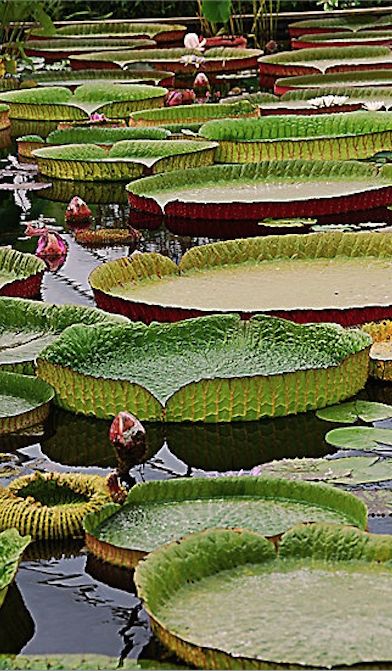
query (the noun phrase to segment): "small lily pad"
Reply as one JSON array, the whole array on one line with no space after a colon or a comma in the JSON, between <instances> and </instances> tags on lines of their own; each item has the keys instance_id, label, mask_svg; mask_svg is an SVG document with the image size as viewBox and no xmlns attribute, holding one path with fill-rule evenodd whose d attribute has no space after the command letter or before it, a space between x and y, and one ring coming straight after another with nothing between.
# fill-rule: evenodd
<instances>
[{"instance_id":1,"label":"small lily pad","mask_svg":"<svg viewBox=\"0 0 392 671\"><path fill-rule=\"evenodd\" d=\"M383 452L387 451L392 453L392 430L386 429L382 429L371 427L345 427L331 430L326 434L325 439L327 443L341 449Z\"/></svg>"},{"instance_id":2,"label":"small lily pad","mask_svg":"<svg viewBox=\"0 0 392 671\"><path fill-rule=\"evenodd\" d=\"M360 401L349 402L328 407L317 411L316 416L320 419L331 422L337 422L349 424L354 423L359 419L365 422L373 422L391 418L392 416L392 406L387 404L358 400Z\"/></svg>"},{"instance_id":3,"label":"small lily pad","mask_svg":"<svg viewBox=\"0 0 392 671\"><path fill-rule=\"evenodd\" d=\"M388 481L392 479L392 459L382 459L372 456L358 456L333 459L318 459L308 458L284 459L267 463L262 467L261 476L281 477L292 480L299 480L320 481L340 485L356 485Z\"/></svg>"}]
</instances>

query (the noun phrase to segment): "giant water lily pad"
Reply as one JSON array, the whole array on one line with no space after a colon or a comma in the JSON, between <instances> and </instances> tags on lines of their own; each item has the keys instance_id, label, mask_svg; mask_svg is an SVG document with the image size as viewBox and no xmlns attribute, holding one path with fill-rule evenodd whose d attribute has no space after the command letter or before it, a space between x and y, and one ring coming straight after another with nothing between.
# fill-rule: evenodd
<instances>
[{"instance_id":1,"label":"giant water lily pad","mask_svg":"<svg viewBox=\"0 0 392 671\"><path fill-rule=\"evenodd\" d=\"M392 455L392 430L370 427L348 427L333 429L327 433L325 439L327 443L341 449L372 451Z\"/></svg>"},{"instance_id":2,"label":"giant water lily pad","mask_svg":"<svg viewBox=\"0 0 392 671\"><path fill-rule=\"evenodd\" d=\"M101 655L88 654L82 655L73 654L57 655L19 655L15 657L0 654L0 670L39 671L57 671L82 671L117 669L119 662L117 658ZM186 669L190 667L153 660L143 659L137 660L127 658L121 661L121 669L136 671L147 669L156 671L172 669Z\"/></svg>"},{"instance_id":3,"label":"giant water lily pad","mask_svg":"<svg viewBox=\"0 0 392 671\"><path fill-rule=\"evenodd\" d=\"M0 101L7 103L10 108L9 117L14 119L56 121L88 119L90 114L98 112L112 118L126 118L131 112L141 109L163 105L167 89L158 86L140 85L127 85L97 82L93 84L87 84L77 87L73 94L68 88L58 86L33 88L1 93Z\"/></svg>"},{"instance_id":4,"label":"giant water lily pad","mask_svg":"<svg viewBox=\"0 0 392 671\"><path fill-rule=\"evenodd\" d=\"M46 269L45 263L32 254L24 253L5 247L0 247L0 296L27 297L25 298L36 297L39 295L43 274Z\"/></svg>"},{"instance_id":5,"label":"giant water lily pad","mask_svg":"<svg viewBox=\"0 0 392 671\"><path fill-rule=\"evenodd\" d=\"M370 14L366 15L348 15L344 16L340 15L335 17L316 19L310 19L294 22L289 24L290 37L297 37L305 34L314 33L324 34L333 31L340 32L344 31L350 33L356 34L364 30L385 30L392 27L392 23L390 15L379 17Z\"/></svg>"},{"instance_id":6,"label":"giant water lily pad","mask_svg":"<svg viewBox=\"0 0 392 671\"><path fill-rule=\"evenodd\" d=\"M225 478L184 479L155 481L135 486L129 493L126 504L122 507L112 504L85 519L86 540L88 548L95 554L115 564L132 566L145 554L170 541L177 540L188 533L216 526L248 528L270 537L280 535L296 523L324 521L354 524L362 529L366 524L366 509L364 504L348 493L327 486L300 482L295 483L271 478L229 477Z\"/></svg>"},{"instance_id":7,"label":"giant water lily pad","mask_svg":"<svg viewBox=\"0 0 392 671\"><path fill-rule=\"evenodd\" d=\"M392 173L389 166L379 167L369 163L351 162L290 160L231 165L219 165L166 175L149 177L129 184L127 188L130 205L137 210L153 214L195 219L242 221L246 219L261 221L266 218L284 218L311 217L374 208L391 203Z\"/></svg>"},{"instance_id":8,"label":"giant water lily pad","mask_svg":"<svg viewBox=\"0 0 392 671\"><path fill-rule=\"evenodd\" d=\"M392 406L385 404L373 402L357 400L357 401L345 403L319 410L317 413L318 418L326 421L353 424L359 419L365 422L374 422L392 418Z\"/></svg>"},{"instance_id":9,"label":"giant water lily pad","mask_svg":"<svg viewBox=\"0 0 392 671\"><path fill-rule=\"evenodd\" d=\"M61 38L75 39L75 45L77 45L80 39L95 38L99 38L103 40L103 46L108 38L113 38L144 39L149 38L162 43L171 42L182 39L186 31L186 27L182 25L174 24L136 22L120 21L88 22L83 22L57 27L54 37ZM31 37L53 37L53 35L47 35L45 29L41 27L31 30Z\"/></svg>"},{"instance_id":10,"label":"giant water lily pad","mask_svg":"<svg viewBox=\"0 0 392 671\"><path fill-rule=\"evenodd\" d=\"M116 318L99 310L73 305L53 305L36 301L2 297L0 301L0 369L23 373L32 373L34 369L34 360L41 350L52 342L64 329L73 324L78 323L90 324L107 323L124 320L120 317Z\"/></svg>"},{"instance_id":11,"label":"giant water lily pad","mask_svg":"<svg viewBox=\"0 0 392 671\"><path fill-rule=\"evenodd\" d=\"M177 106L152 109L133 113L130 118L130 124L137 126L154 126L164 127L170 130L174 130L196 126L200 126L205 122L211 119L222 118L258 116L258 111L256 107L246 100L240 102L220 104L216 103L211 103L192 105L181 105Z\"/></svg>"},{"instance_id":12,"label":"giant water lily pad","mask_svg":"<svg viewBox=\"0 0 392 671\"><path fill-rule=\"evenodd\" d=\"M220 142L216 154L216 161L222 163L250 163L262 161L305 159L315 160L320 159L341 160L365 158L370 157L390 144L392 137L392 113L378 112L369 112L365 115L361 111L348 114L322 114L315 116L303 115L274 115L257 119L248 119L216 120L208 121L200 128L199 135L207 140Z\"/></svg>"},{"instance_id":13,"label":"giant water lily pad","mask_svg":"<svg viewBox=\"0 0 392 671\"><path fill-rule=\"evenodd\" d=\"M283 101L293 100L292 96L302 93L305 98L326 95L340 95L358 99L365 98L384 101L390 106L392 94L390 87L392 80L392 73L388 68L378 70L364 70L353 72L344 72L286 77L277 80L275 84L275 93L284 94Z\"/></svg>"},{"instance_id":14,"label":"giant water lily pad","mask_svg":"<svg viewBox=\"0 0 392 671\"><path fill-rule=\"evenodd\" d=\"M245 318L257 313L270 314L300 322L319 321L331 321L350 326L366 321L372 316L388 316L392 310L391 276L392 240L389 233L352 233L332 232L323 234L271 236L214 243L191 249L184 254L179 265L158 254L143 254L132 260L125 258L106 263L93 270L89 278L98 306L106 310L125 314L133 319L171 321L215 313L239 312Z\"/></svg>"},{"instance_id":15,"label":"giant water lily pad","mask_svg":"<svg viewBox=\"0 0 392 671\"><path fill-rule=\"evenodd\" d=\"M41 57L48 61L59 60L67 58L71 55L75 55L94 52L109 51L115 49L137 49L152 48L156 46L156 42L152 40L122 38L102 41L102 39L78 39L76 43L74 38L55 38L47 40L30 40L26 43L25 50L27 56Z\"/></svg>"},{"instance_id":16,"label":"giant water lily pad","mask_svg":"<svg viewBox=\"0 0 392 671\"><path fill-rule=\"evenodd\" d=\"M16 529L10 529L0 533L0 609L4 601L8 587L15 577L21 556L24 550L30 542L30 536L21 536Z\"/></svg>"},{"instance_id":17,"label":"giant water lily pad","mask_svg":"<svg viewBox=\"0 0 392 671\"><path fill-rule=\"evenodd\" d=\"M156 140L124 140L114 143L108 152L103 148L93 144L75 144L37 149L32 154L38 165L39 172L44 175L59 179L74 179L82 181L116 181L139 177L145 174L165 172L188 168L212 165L217 144L213 142Z\"/></svg>"},{"instance_id":18,"label":"giant water lily pad","mask_svg":"<svg viewBox=\"0 0 392 671\"><path fill-rule=\"evenodd\" d=\"M392 516L392 489L356 489L350 491L360 498L365 504L368 510L368 515L372 517L388 517Z\"/></svg>"},{"instance_id":19,"label":"giant water lily pad","mask_svg":"<svg viewBox=\"0 0 392 671\"><path fill-rule=\"evenodd\" d=\"M350 46L348 47L341 47L302 49L298 51L289 51L263 56L258 60L262 84L272 86L276 78L298 75L316 74L334 72L354 71L364 69L374 69L389 68L392 64L392 58L390 50L387 46Z\"/></svg>"},{"instance_id":20,"label":"giant water lily pad","mask_svg":"<svg viewBox=\"0 0 392 671\"><path fill-rule=\"evenodd\" d=\"M49 413L49 407L54 395L53 389L46 383L31 376L8 372L0 371L0 434L5 433L11 433L42 422L46 419Z\"/></svg>"},{"instance_id":21,"label":"giant water lily pad","mask_svg":"<svg viewBox=\"0 0 392 671\"><path fill-rule=\"evenodd\" d=\"M369 337L358 330L346 330L334 324L299 325L288 321L259 315L248 321L242 321L238 315L228 314L184 321L176 324L158 324L100 325L96 328L80 326L69 327L59 338L41 353L37 361L37 374L56 388L56 402L66 409L107 419L126 408L141 420L190 421L229 421L254 420L264 416L278 416L300 412L354 395L365 384L367 377Z\"/></svg>"},{"instance_id":22,"label":"giant water lily pad","mask_svg":"<svg viewBox=\"0 0 392 671\"><path fill-rule=\"evenodd\" d=\"M153 630L167 647L198 668L327 668L343 668L377 663L383 668L391 666L392 644L388 632L392 623L392 541L390 537L370 535L348 527L315 524L296 527L284 535L277 549L264 538L248 531L216 529L195 534L155 551L137 567L135 577L138 593L150 617Z\"/></svg>"},{"instance_id":23,"label":"giant water lily pad","mask_svg":"<svg viewBox=\"0 0 392 671\"><path fill-rule=\"evenodd\" d=\"M305 458L283 459L264 464L261 469L261 475L282 478L286 478L290 480L301 480L316 481L339 485L352 486L392 481L392 459L381 459L375 456L357 456L351 457L329 459L319 458Z\"/></svg>"},{"instance_id":24,"label":"giant water lily pad","mask_svg":"<svg viewBox=\"0 0 392 671\"><path fill-rule=\"evenodd\" d=\"M202 61L203 71L212 73L231 72L257 66L257 58L263 53L257 49L244 49L228 47L219 47L209 49L202 54L198 49L177 48L163 49L118 50L97 52L87 54L70 56L71 69L102 68L135 68L140 62L158 69L168 70L175 73L189 74L194 79L195 63Z\"/></svg>"},{"instance_id":25,"label":"giant water lily pad","mask_svg":"<svg viewBox=\"0 0 392 671\"><path fill-rule=\"evenodd\" d=\"M174 73L156 70L151 68L142 69L138 68L137 70L94 70L90 69L86 70L71 71L65 70L58 70L39 71L24 77L26 87L28 84L42 86L65 86L72 89L83 84L100 83L143 84L141 83L163 86L174 86Z\"/></svg>"},{"instance_id":26,"label":"giant water lily pad","mask_svg":"<svg viewBox=\"0 0 392 671\"><path fill-rule=\"evenodd\" d=\"M296 39L292 40L291 45L293 49L316 48L322 47L326 48L337 47L345 47L367 45L367 46L380 45L390 46L392 43L392 32L380 30L363 30L358 32L350 34L346 32L328 32L320 34L310 32L303 35Z\"/></svg>"}]
</instances>

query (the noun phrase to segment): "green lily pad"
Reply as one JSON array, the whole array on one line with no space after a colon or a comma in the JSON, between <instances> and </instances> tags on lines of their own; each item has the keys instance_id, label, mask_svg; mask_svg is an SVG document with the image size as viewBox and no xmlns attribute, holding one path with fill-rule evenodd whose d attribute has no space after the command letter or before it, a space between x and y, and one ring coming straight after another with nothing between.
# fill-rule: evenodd
<instances>
[{"instance_id":1,"label":"green lily pad","mask_svg":"<svg viewBox=\"0 0 392 671\"><path fill-rule=\"evenodd\" d=\"M392 430L388 429L380 429L372 427L353 427L348 428L344 427L331 430L326 434L325 439L327 443L341 449L359 450L368 451L386 452L392 453Z\"/></svg>"},{"instance_id":2,"label":"green lily pad","mask_svg":"<svg viewBox=\"0 0 392 671\"><path fill-rule=\"evenodd\" d=\"M392 480L392 459L382 459L372 456L357 456L328 460L321 458L284 459L264 464L261 471L261 476L269 476L294 480L301 480L318 481L340 485L357 485L388 481Z\"/></svg>"},{"instance_id":3,"label":"green lily pad","mask_svg":"<svg viewBox=\"0 0 392 671\"><path fill-rule=\"evenodd\" d=\"M36 301L14 298L0 297L0 369L23 373L32 373L34 369L34 360L41 350L54 341L59 334L67 327L76 323L93 324L125 321L124 318L113 316L96 309L72 305L53 305Z\"/></svg>"},{"instance_id":4,"label":"green lily pad","mask_svg":"<svg viewBox=\"0 0 392 671\"><path fill-rule=\"evenodd\" d=\"M54 396L54 391L52 387L43 381L28 375L23 375L16 373L0 371L0 435L3 433L12 433L33 425L41 423L48 417L50 403Z\"/></svg>"},{"instance_id":5,"label":"green lily pad","mask_svg":"<svg viewBox=\"0 0 392 671\"><path fill-rule=\"evenodd\" d=\"M62 333L59 338L41 353L37 361L37 374L55 387L57 404L66 409L103 418L114 416L125 407L142 421L203 421L212 422L254 420L264 416L280 416L299 412L355 395L367 380L369 336L358 330L346 330L334 324L294 324L288 321L260 315L244 321L236 314L222 314L165 324L154 323L147 326L140 323L101 325L97 328L74 326ZM122 263L117 269L117 281L121 281L123 269L127 270L128 259L121 259ZM143 255L148 257L147 264L155 264L154 255Z\"/></svg>"},{"instance_id":6,"label":"green lily pad","mask_svg":"<svg viewBox=\"0 0 392 671\"><path fill-rule=\"evenodd\" d=\"M337 422L350 424L355 423L358 419L369 423L391 418L392 416L392 406L386 404L366 401L354 401L324 408L317 411L316 415L320 419L331 422Z\"/></svg>"},{"instance_id":7,"label":"green lily pad","mask_svg":"<svg viewBox=\"0 0 392 671\"><path fill-rule=\"evenodd\" d=\"M93 553L115 564L132 566L145 554L170 541L177 540L188 533L217 526L238 528L245 527L271 537L281 534L298 522L323 521L353 524L363 528L366 524L366 509L351 495L328 486L301 482L295 483L280 479L249 477L228 477L224 478L185 479L154 481L135 486L129 493L126 504L122 507L112 504L85 518L86 541L89 548Z\"/></svg>"},{"instance_id":8,"label":"green lily pad","mask_svg":"<svg viewBox=\"0 0 392 671\"><path fill-rule=\"evenodd\" d=\"M16 529L10 529L0 533L0 608L3 603L8 587L13 580L15 576L21 556L24 550L30 542L30 536L21 536Z\"/></svg>"},{"instance_id":9,"label":"green lily pad","mask_svg":"<svg viewBox=\"0 0 392 671\"><path fill-rule=\"evenodd\" d=\"M281 667L326 669L377 664L383 669L392 660L392 641L389 632L392 626L392 538L387 536L373 536L354 529L336 525L314 524L295 527L284 535L277 549L263 537L245 530L210 529L158 549L137 567L135 577L138 593L152 621L155 632L168 648L200 669L223 668L238 669L245 668L260 669Z\"/></svg>"}]
</instances>

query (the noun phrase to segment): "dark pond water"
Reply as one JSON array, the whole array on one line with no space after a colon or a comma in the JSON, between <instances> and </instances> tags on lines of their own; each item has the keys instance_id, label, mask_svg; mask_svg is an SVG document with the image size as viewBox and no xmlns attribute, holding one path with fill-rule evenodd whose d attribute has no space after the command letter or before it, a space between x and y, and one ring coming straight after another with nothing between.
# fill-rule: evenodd
<instances>
[{"instance_id":1,"label":"dark pond water","mask_svg":"<svg viewBox=\"0 0 392 671\"><path fill-rule=\"evenodd\" d=\"M151 634L146 616L136 596L131 573L108 566L87 555L80 544L47 548L33 547L23 561L15 584L10 590L0 614L0 653L93 653L132 658L166 659L167 655ZM204 476L208 473L245 470L274 459L298 456L321 457L334 451L324 442L324 435L331 427L310 413L294 417L231 425L149 425L147 429L151 458L145 464L135 468L133 474L138 481L165 478ZM130 254L128 247L107 248L93 251L80 247L63 227L65 206L73 195L80 195L92 206L97 226L114 227L126 225L129 215L122 185L71 185L59 183L40 193L29 192L23 197L10 191L0 191L0 244L9 244L22 251L34 252L37 240L24 237L24 222L42 215L54 218L69 247L67 261L58 271L45 273L42 296L48 302L94 305L87 279L89 272L102 261ZM109 423L54 410L47 426L25 436L10 437L0 440L0 482L4 483L21 474L36 470L79 470L106 475L115 462L108 436ZM154 229L144 228L139 250L159 251L177 262L188 248L211 241L209 237L180 236L162 226ZM360 396L371 400L392 401L392 387L369 386ZM392 533L392 517L370 520L370 530L382 533ZM14 145L2 150L0 169L9 165L8 153L15 153Z\"/></svg>"}]
</instances>

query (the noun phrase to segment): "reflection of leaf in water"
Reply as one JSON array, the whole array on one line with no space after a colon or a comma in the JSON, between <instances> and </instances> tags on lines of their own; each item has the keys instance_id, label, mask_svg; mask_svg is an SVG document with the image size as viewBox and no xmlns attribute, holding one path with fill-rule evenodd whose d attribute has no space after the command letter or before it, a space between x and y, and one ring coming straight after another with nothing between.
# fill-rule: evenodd
<instances>
[{"instance_id":1,"label":"reflection of leaf in water","mask_svg":"<svg viewBox=\"0 0 392 671\"><path fill-rule=\"evenodd\" d=\"M359 450L383 453L387 452L392 457L392 430L388 429L382 429L371 427L359 427L348 427L333 429L326 434L325 439L327 443L341 449Z\"/></svg>"},{"instance_id":2,"label":"reflection of leaf in water","mask_svg":"<svg viewBox=\"0 0 392 671\"><path fill-rule=\"evenodd\" d=\"M349 402L327 407L317 411L316 416L324 421L345 423L349 424L354 423L359 419L367 423L388 419L392 417L392 406L387 404L358 400L360 401Z\"/></svg>"},{"instance_id":3,"label":"reflection of leaf in water","mask_svg":"<svg viewBox=\"0 0 392 671\"><path fill-rule=\"evenodd\" d=\"M31 208L31 203L29 198L27 194L27 190L25 188L24 190L16 189L14 192L14 200L16 205L21 208L23 212L28 212ZM14 183L16 183L16 178L15 176Z\"/></svg>"},{"instance_id":4,"label":"reflection of leaf in water","mask_svg":"<svg viewBox=\"0 0 392 671\"><path fill-rule=\"evenodd\" d=\"M311 458L295 459L285 459L268 463L262 466L260 475L265 476L280 477L295 480L324 481L330 484L349 485L355 485L392 480L392 459L382 459L372 456L358 456L333 459L315 459Z\"/></svg>"}]
</instances>

